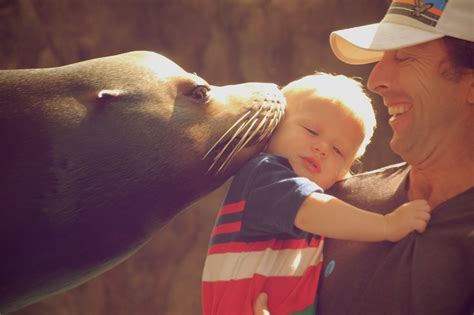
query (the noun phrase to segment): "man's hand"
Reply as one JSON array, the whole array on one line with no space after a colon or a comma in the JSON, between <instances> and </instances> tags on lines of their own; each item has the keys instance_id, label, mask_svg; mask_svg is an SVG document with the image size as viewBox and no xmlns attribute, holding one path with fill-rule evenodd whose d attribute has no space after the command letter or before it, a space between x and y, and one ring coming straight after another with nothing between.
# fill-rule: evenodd
<instances>
[{"instance_id":1,"label":"man's hand","mask_svg":"<svg viewBox=\"0 0 474 315\"><path fill-rule=\"evenodd\" d=\"M431 216L430 214L431 208L426 200L415 200L404 204L385 216L385 239L394 242L400 240L411 232L415 230L422 234L426 229L426 227Z\"/></svg>"},{"instance_id":2,"label":"man's hand","mask_svg":"<svg viewBox=\"0 0 474 315\"><path fill-rule=\"evenodd\" d=\"M267 301L268 297L266 293L262 292L263 293L260 293L255 301L254 308L254 315L270 315L270 313L268 310Z\"/></svg>"}]
</instances>

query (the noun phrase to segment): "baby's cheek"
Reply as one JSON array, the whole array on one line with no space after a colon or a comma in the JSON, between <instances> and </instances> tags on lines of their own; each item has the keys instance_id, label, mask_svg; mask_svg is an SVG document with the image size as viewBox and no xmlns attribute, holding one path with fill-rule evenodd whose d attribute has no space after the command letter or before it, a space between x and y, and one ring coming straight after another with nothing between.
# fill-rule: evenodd
<instances>
[{"instance_id":1,"label":"baby's cheek","mask_svg":"<svg viewBox=\"0 0 474 315\"><path fill-rule=\"evenodd\" d=\"M339 168L337 172L334 177L334 183L338 181L344 180L345 179L349 177L350 177L350 168L344 167L346 168Z\"/></svg>"}]
</instances>

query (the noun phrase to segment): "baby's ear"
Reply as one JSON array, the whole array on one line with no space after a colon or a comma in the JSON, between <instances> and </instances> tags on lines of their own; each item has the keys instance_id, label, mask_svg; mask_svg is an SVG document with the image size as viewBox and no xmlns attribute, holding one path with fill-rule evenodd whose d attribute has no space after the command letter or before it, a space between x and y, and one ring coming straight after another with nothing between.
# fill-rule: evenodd
<instances>
[{"instance_id":1,"label":"baby's ear","mask_svg":"<svg viewBox=\"0 0 474 315\"><path fill-rule=\"evenodd\" d=\"M361 158L356 158L358 159L355 159L350 168L349 173L349 177L351 177L353 175L358 174L362 172L362 163L360 159Z\"/></svg>"},{"instance_id":2,"label":"baby's ear","mask_svg":"<svg viewBox=\"0 0 474 315\"><path fill-rule=\"evenodd\" d=\"M343 170L337 177L336 181L342 181L347 179L353 176L352 175L352 174L350 170L345 170L345 171Z\"/></svg>"}]
</instances>

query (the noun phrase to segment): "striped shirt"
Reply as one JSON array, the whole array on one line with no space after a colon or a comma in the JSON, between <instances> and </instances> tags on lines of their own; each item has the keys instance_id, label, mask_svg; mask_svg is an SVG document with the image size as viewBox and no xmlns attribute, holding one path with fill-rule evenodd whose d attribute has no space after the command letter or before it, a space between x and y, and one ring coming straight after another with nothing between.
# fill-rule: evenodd
<instances>
[{"instance_id":1,"label":"striped shirt","mask_svg":"<svg viewBox=\"0 0 474 315\"><path fill-rule=\"evenodd\" d=\"M258 294L263 291L268 294L269 309L272 315L285 314L314 314L315 309L314 305L318 281L321 268L323 238L300 230L293 224L298 209L307 196L314 192L323 192L319 186L307 179L296 175L286 159L266 154L260 154L248 162L236 175L220 210L213 230L203 273L202 290L203 315L213 314L238 315L252 314L253 304Z\"/></svg>"}]
</instances>

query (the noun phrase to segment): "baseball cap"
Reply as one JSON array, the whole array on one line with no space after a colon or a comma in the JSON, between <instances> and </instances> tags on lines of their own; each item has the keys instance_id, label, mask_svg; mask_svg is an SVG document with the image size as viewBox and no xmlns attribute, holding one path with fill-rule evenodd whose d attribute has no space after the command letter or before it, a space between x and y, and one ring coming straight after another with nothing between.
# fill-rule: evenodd
<instances>
[{"instance_id":1,"label":"baseball cap","mask_svg":"<svg viewBox=\"0 0 474 315\"><path fill-rule=\"evenodd\" d=\"M371 24L332 32L330 36L330 44L334 53L340 60L349 64L364 64L379 61L386 50L392 50L420 44L446 36L449 36L469 41L474 41L474 0L393 0L385 16L380 23Z\"/></svg>"}]
</instances>

